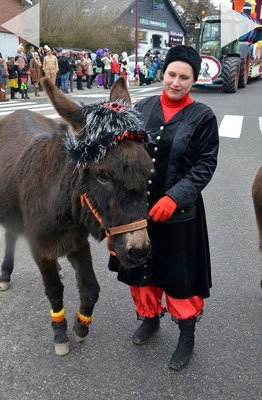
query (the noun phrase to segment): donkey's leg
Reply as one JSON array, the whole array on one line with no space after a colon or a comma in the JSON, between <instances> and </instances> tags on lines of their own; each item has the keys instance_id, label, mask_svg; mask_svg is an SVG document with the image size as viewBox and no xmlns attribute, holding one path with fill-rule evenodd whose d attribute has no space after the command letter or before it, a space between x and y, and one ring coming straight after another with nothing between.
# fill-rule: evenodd
<instances>
[{"instance_id":1,"label":"donkey's leg","mask_svg":"<svg viewBox=\"0 0 262 400\"><path fill-rule=\"evenodd\" d=\"M14 257L15 247L17 239L17 235L14 234L6 230L5 235L5 250L4 259L1 266L0 285L0 291L4 291L9 289L10 285L11 274L12 274L14 266Z\"/></svg>"},{"instance_id":2,"label":"donkey's leg","mask_svg":"<svg viewBox=\"0 0 262 400\"><path fill-rule=\"evenodd\" d=\"M45 288L45 293L49 300L51 304L52 310L51 308L52 325L54 332L55 351L57 355L65 355L69 353L69 340L67 334L67 322L65 318L63 304L63 292L64 288L59 277L56 260L38 259L37 262L39 268L42 276Z\"/></svg>"},{"instance_id":3,"label":"donkey's leg","mask_svg":"<svg viewBox=\"0 0 262 400\"><path fill-rule=\"evenodd\" d=\"M82 342L87 335L90 323L92 322L93 316L93 312L94 306L98 299L100 289L93 270L89 243L86 242L76 251L68 254L68 259L76 271L76 276L77 282L80 298L80 308L76 316L74 327L74 333L77 341Z\"/></svg>"}]
</instances>

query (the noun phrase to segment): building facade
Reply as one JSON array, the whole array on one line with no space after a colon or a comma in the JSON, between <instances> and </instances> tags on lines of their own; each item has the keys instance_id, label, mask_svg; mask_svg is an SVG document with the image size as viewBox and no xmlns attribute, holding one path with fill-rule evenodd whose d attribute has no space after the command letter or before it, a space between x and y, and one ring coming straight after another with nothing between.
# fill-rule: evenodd
<instances>
[{"instance_id":1,"label":"building facade","mask_svg":"<svg viewBox=\"0 0 262 400\"><path fill-rule=\"evenodd\" d=\"M15 55L17 52L17 48L19 44L19 37L9 32L1 26L4 23L18 15L22 13L22 5L21 0L0 0L0 51L5 59L10 55Z\"/></svg>"},{"instance_id":2,"label":"building facade","mask_svg":"<svg viewBox=\"0 0 262 400\"><path fill-rule=\"evenodd\" d=\"M184 44L184 40L186 29L175 10L170 0L137 0L138 14L138 52L143 55L149 48L164 48L179 44ZM120 16L120 19L126 21L131 25L135 26L135 1L133 1Z\"/></svg>"}]
</instances>

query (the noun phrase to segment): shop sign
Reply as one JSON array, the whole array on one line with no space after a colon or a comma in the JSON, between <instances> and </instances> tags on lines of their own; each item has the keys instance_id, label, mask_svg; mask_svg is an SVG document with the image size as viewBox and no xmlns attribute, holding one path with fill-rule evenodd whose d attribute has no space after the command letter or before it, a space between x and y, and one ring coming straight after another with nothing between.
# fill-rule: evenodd
<instances>
[{"instance_id":1,"label":"shop sign","mask_svg":"<svg viewBox=\"0 0 262 400\"><path fill-rule=\"evenodd\" d=\"M163 28L167 28L167 22L156 20L146 18L142 17L139 17L139 23L143 25L158 27Z\"/></svg>"}]
</instances>

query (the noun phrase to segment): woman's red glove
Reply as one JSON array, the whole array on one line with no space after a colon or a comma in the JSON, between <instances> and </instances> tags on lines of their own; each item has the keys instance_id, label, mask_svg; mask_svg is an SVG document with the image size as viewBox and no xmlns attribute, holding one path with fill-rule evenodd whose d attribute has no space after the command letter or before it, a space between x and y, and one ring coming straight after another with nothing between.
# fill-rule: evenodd
<instances>
[{"instance_id":1,"label":"woman's red glove","mask_svg":"<svg viewBox=\"0 0 262 400\"><path fill-rule=\"evenodd\" d=\"M173 199L171 197L167 196L163 196L151 209L149 213L149 214L154 222L160 221L162 222L170 218L173 213L177 207L177 205Z\"/></svg>"}]
</instances>

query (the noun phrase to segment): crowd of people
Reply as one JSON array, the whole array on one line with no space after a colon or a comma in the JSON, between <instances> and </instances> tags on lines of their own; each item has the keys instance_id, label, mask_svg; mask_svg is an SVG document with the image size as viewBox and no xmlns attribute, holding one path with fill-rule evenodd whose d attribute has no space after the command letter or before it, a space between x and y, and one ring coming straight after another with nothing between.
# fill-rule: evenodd
<instances>
[{"instance_id":1,"label":"crowd of people","mask_svg":"<svg viewBox=\"0 0 262 400\"><path fill-rule=\"evenodd\" d=\"M9 101L6 95L8 86L10 90L11 99L16 99L17 92L21 95L21 99L29 99L28 92L28 85L31 84L34 88L35 96L39 97L42 90L40 82L41 77L47 76L51 79L53 83L65 93L74 92L73 83L75 76L77 90L84 90L84 77L86 80L86 88L92 89L95 80L97 88L103 87L109 90L120 74L126 78L128 88L130 80L139 85L148 85L155 81L159 82L162 78L161 73L164 61L164 56L157 52L154 56L147 52L144 57L143 67L137 64L131 73L127 52L123 52L120 56L116 53L112 53L106 48L97 50L93 59L90 52L77 52L68 50L61 47L52 49L47 45L40 47L36 50L32 45L27 53L21 43L17 49L17 54L8 56L7 60L4 60L0 52L0 102Z\"/></svg>"}]
</instances>

